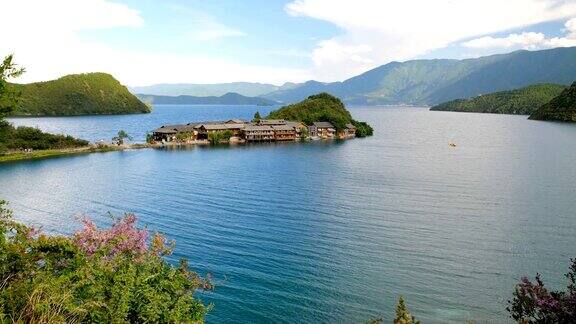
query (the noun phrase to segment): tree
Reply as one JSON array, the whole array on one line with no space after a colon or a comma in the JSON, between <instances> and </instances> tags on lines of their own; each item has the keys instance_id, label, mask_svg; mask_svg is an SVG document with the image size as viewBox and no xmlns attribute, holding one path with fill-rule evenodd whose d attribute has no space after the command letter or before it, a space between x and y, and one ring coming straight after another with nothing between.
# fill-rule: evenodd
<instances>
[{"instance_id":1,"label":"tree","mask_svg":"<svg viewBox=\"0 0 576 324\"><path fill-rule=\"evenodd\" d=\"M261 116L258 110L254 115L253 120L255 122L259 122L261 120Z\"/></svg>"},{"instance_id":2,"label":"tree","mask_svg":"<svg viewBox=\"0 0 576 324\"><path fill-rule=\"evenodd\" d=\"M17 64L13 63L13 54L6 56L0 66L0 123L7 114L13 111L18 102L19 95L20 94L9 88L7 80L13 78L19 77L21 75L25 72L25 68L19 68Z\"/></svg>"},{"instance_id":3,"label":"tree","mask_svg":"<svg viewBox=\"0 0 576 324\"><path fill-rule=\"evenodd\" d=\"M146 135L146 143L151 144L155 142L154 139L154 137L152 133L148 132Z\"/></svg>"},{"instance_id":4,"label":"tree","mask_svg":"<svg viewBox=\"0 0 576 324\"><path fill-rule=\"evenodd\" d=\"M567 291L551 291L546 288L539 274L536 275L535 282L531 282L527 277L523 277L520 282L516 285L513 300L508 301L509 305L507 309L511 317L519 323L532 323L536 324L543 323L557 323L561 324L576 323L576 259L572 259L570 269L565 276L568 280Z\"/></svg>"},{"instance_id":5,"label":"tree","mask_svg":"<svg viewBox=\"0 0 576 324\"><path fill-rule=\"evenodd\" d=\"M419 324L420 322L416 320L414 316L411 315L408 309L402 296L400 296L398 303L396 307L396 316L393 322L395 324Z\"/></svg>"},{"instance_id":6,"label":"tree","mask_svg":"<svg viewBox=\"0 0 576 324\"><path fill-rule=\"evenodd\" d=\"M132 140L132 138L128 133L123 130L119 130L121 131L118 131L117 136L113 137L112 140L119 146L124 144L124 141L125 139Z\"/></svg>"},{"instance_id":7,"label":"tree","mask_svg":"<svg viewBox=\"0 0 576 324\"><path fill-rule=\"evenodd\" d=\"M308 127L301 127L300 130L300 139L303 140L307 139L309 135L309 132Z\"/></svg>"}]
</instances>

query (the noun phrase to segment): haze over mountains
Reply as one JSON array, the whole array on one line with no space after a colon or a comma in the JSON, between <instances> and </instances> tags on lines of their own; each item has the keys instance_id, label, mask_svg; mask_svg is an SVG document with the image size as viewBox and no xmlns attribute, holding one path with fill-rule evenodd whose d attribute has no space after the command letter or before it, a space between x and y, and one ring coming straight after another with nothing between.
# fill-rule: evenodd
<instances>
[{"instance_id":1,"label":"haze over mountains","mask_svg":"<svg viewBox=\"0 0 576 324\"><path fill-rule=\"evenodd\" d=\"M325 91L343 99L346 103L371 105L386 104L432 105L460 98L466 98L496 91L510 90L538 83L552 83L570 85L576 78L576 47L536 51L518 51L506 54L461 60L440 59L430 60L415 60L402 63L394 62L384 65L342 82L322 83L311 81L291 89L275 91L263 97L282 102L291 102L299 100L311 94Z\"/></svg>"},{"instance_id":2,"label":"haze over mountains","mask_svg":"<svg viewBox=\"0 0 576 324\"><path fill-rule=\"evenodd\" d=\"M180 96L185 95L199 97L222 96L228 93L237 93L244 96L251 97L259 96L294 86L296 84L288 83L282 86L278 86L271 84L243 82L234 82L232 83L210 84L160 84L147 86L131 87L130 92L137 94L141 94L163 96Z\"/></svg>"},{"instance_id":3,"label":"haze over mountains","mask_svg":"<svg viewBox=\"0 0 576 324\"><path fill-rule=\"evenodd\" d=\"M191 96L187 95L171 96L149 95L137 94L136 96L143 101L150 104L161 104L184 105L249 105L268 106L277 104L277 102L267 99L259 97L250 97L241 95L237 93L227 93L221 96Z\"/></svg>"},{"instance_id":4,"label":"haze over mountains","mask_svg":"<svg viewBox=\"0 0 576 324\"><path fill-rule=\"evenodd\" d=\"M511 90L539 83L551 83L569 85L576 79L576 47L569 47L538 51L518 51L510 53L463 60L445 59L417 60L402 62L392 62L341 82L324 83L316 81L310 81L299 84L288 83L282 86L244 82L206 85L191 84L161 85L132 88L133 93L164 95L172 95L219 96L229 92L235 92L245 96L257 96L283 103L297 102L319 92L327 92L340 98L347 104L372 105L434 105L456 99L467 98L498 91Z\"/></svg>"}]
</instances>

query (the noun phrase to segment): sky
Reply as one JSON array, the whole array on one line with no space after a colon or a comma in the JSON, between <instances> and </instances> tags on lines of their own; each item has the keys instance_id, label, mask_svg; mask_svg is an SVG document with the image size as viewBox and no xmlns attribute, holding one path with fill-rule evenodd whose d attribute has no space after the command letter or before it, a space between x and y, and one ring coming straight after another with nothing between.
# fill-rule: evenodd
<instances>
[{"instance_id":1,"label":"sky","mask_svg":"<svg viewBox=\"0 0 576 324\"><path fill-rule=\"evenodd\" d=\"M341 81L389 62L416 59L447 58L460 59L507 52L522 49L535 50L576 45L576 0L241 0L0 0L0 7L3 12L0 19L0 57L13 53L16 61L28 71L16 81L24 83L54 79L69 73L108 72L130 87L163 83L216 83L242 81L278 84L316 80L326 82Z\"/></svg>"}]
</instances>

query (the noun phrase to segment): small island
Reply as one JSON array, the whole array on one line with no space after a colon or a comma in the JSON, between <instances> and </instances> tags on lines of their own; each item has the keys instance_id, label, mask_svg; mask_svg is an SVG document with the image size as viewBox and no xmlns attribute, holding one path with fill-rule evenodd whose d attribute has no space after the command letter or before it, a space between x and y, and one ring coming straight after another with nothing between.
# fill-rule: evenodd
<instances>
[{"instance_id":1,"label":"small island","mask_svg":"<svg viewBox=\"0 0 576 324\"><path fill-rule=\"evenodd\" d=\"M176 125L165 125L154 130L148 138L148 142L199 144L262 142L308 140L331 139L348 139L356 137L364 137L373 135L373 130L367 123L354 120L344 106L341 100L327 93L321 93L310 97L299 103L286 106L272 112L265 118L261 118L260 114L256 113L252 122L240 119L232 119L225 121L214 121L198 122Z\"/></svg>"}]
</instances>

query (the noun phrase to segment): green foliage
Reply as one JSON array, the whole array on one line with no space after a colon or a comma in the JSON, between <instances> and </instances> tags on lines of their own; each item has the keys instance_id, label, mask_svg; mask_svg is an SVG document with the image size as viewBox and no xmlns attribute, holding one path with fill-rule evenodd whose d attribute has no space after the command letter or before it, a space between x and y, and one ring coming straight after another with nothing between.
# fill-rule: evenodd
<instances>
[{"instance_id":1,"label":"green foliage","mask_svg":"<svg viewBox=\"0 0 576 324\"><path fill-rule=\"evenodd\" d=\"M327 93L322 93L310 96L302 102L286 106L270 113L267 118L272 119L282 119L301 122L309 126L315 122L325 121L329 122L339 131L346 129L346 124L351 123L355 125L359 125L361 129L360 137L372 135L373 131L371 127L364 122L358 122L354 120L349 112L345 107L341 100Z\"/></svg>"},{"instance_id":2,"label":"green foliage","mask_svg":"<svg viewBox=\"0 0 576 324\"><path fill-rule=\"evenodd\" d=\"M13 61L13 55L10 55L5 58L0 66L0 154L12 150L32 149L39 150L70 148L80 147L88 145L87 141L77 139L70 136L49 134L43 132L38 129L29 127L20 127L16 128L4 120L5 115L12 112L19 102L20 90L15 88L7 83L7 79L17 77L26 71L22 68L18 68Z\"/></svg>"},{"instance_id":3,"label":"green foliage","mask_svg":"<svg viewBox=\"0 0 576 324\"><path fill-rule=\"evenodd\" d=\"M395 318L393 322L395 324L419 324L420 322L415 319L415 317L411 315L408 309L402 296L400 296L400 297L397 304L395 314Z\"/></svg>"},{"instance_id":4,"label":"green foliage","mask_svg":"<svg viewBox=\"0 0 576 324\"><path fill-rule=\"evenodd\" d=\"M146 133L146 143L150 144L153 143L154 143L154 138L152 133L151 132L147 132L149 133Z\"/></svg>"},{"instance_id":5,"label":"green foliage","mask_svg":"<svg viewBox=\"0 0 576 324\"><path fill-rule=\"evenodd\" d=\"M257 122L261 120L261 116L258 110L254 115L253 120L255 122Z\"/></svg>"},{"instance_id":6,"label":"green foliage","mask_svg":"<svg viewBox=\"0 0 576 324\"><path fill-rule=\"evenodd\" d=\"M10 124L4 121L0 121L0 153L12 150L32 149L37 150L58 149L73 148L86 146L90 143L84 140L77 139L71 136L45 133L36 128L20 126L16 128Z\"/></svg>"},{"instance_id":7,"label":"green foliage","mask_svg":"<svg viewBox=\"0 0 576 324\"><path fill-rule=\"evenodd\" d=\"M165 262L164 256L171 252L164 238L157 234L153 236L148 246L143 239L147 231L135 229L132 224L135 219L128 217L118 220L110 230L100 230L89 224L73 237L48 236L12 220L10 211L5 208L5 202L0 201L0 319L12 322L32 323L95 322L104 323L135 322L184 322L195 323L202 322L207 308L192 295L199 289L210 289L211 285L188 268L186 261L182 261L177 268ZM136 240L130 240L135 234Z\"/></svg>"},{"instance_id":8,"label":"green foliage","mask_svg":"<svg viewBox=\"0 0 576 324\"><path fill-rule=\"evenodd\" d=\"M307 127L301 127L300 130L300 140L304 140L308 138L309 136L309 131Z\"/></svg>"},{"instance_id":9,"label":"green foliage","mask_svg":"<svg viewBox=\"0 0 576 324\"><path fill-rule=\"evenodd\" d=\"M460 99L448 102L432 107L431 110L436 111L448 111L471 112L507 114L529 115L561 93L566 87L561 85L551 84L538 84L515 90L498 92L479 96L468 99Z\"/></svg>"},{"instance_id":10,"label":"green foliage","mask_svg":"<svg viewBox=\"0 0 576 324\"><path fill-rule=\"evenodd\" d=\"M530 116L530 119L539 120L549 120L571 122L576 122L576 82L574 82L571 87L567 88L560 94L548 103L543 105Z\"/></svg>"},{"instance_id":11,"label":"green foliage","mask_svg":"<svg viewBox=\"0 0 576 324\"><path fill-rule=\"evenodd\" d=\"M5 58L0 66L0 123L3 118L14 110L18 103L19 93L15 90L8 86L7 80L11 78L15 78L19 76L25 72L24 68L18 68L16 64L13 61L13 55L10 55Z\"/></svg>"},{"instance_id":12,"label":"green foliage","mask_svg":"<svg viewBox=\"0 0 576 324\"><path fill-rule=\"evenodd\" d=\"M224 130L226 131L221 131L211 132L208 134L208 138L211 144L214 145L229 141L232 136L234 135L232 131L230 130Z\"/></svg>"},{"instance_id":13,"label":"green foliage","mask_svg":"<svg viewBox=\"0 0 576 324\"><path fill-rule=\"evenodd\" d=\"M117 145L123 145L125 140L128 139L128 140L132 140L132 138L128 133L123 130L119 130L121 131L118 131L117 136L113 137L112 140L112 141L116 142Z\"/></svg>"},{"instance_id":14,"label":"green foliage","mask_svg":"<svg viewBox=\"0 0 576 324\"><path fill-rule=\"evenodd\" d=\"M373 128L365 122L363 122L353 121L352 124L356 127L356 131L355 135L360 138L365 137L372 136L373 134Z\"/></svg>"},{"instance_id":15,"label":"green foliage","mask_svg":"<svg viewBox=\"0 0 576 324\"><path fill-rule=\"evenodd\" d=\"M18 116L40 116L108 114L149 113L150 108L133 95L115 79L111 75L103 73L89 73L85 74L68 75L56 80L26 84L9 84L10 89L21 93L21 103L12 114Z\"/></svg>"}]
</instances>

